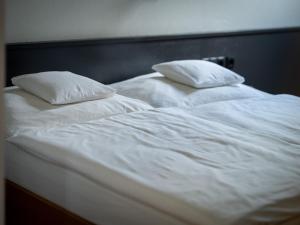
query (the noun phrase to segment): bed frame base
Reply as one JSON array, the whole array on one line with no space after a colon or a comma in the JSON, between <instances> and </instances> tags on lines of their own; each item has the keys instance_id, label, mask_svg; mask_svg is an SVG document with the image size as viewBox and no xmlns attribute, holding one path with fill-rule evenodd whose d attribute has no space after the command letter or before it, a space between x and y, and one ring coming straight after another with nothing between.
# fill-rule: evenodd
<instances>
[{"instance_id":1,"label":"bed frame base","mask_svg":"<svg viewBox=\"0 0 300 225\"><path fill-rule=\"evenodd\" d=\"M60 225L92 225L94 224L74 214L51 202L37 195L14 183L6 179L6 199L5 203L6 207L6 225L53 225L55 224Z\"/></svg>"}]
</instances>

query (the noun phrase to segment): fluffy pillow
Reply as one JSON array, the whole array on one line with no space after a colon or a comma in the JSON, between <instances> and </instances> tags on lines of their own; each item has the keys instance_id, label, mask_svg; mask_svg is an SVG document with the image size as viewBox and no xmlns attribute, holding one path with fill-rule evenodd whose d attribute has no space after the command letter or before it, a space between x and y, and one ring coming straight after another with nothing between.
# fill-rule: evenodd
<instances>
[{"instance_id":1,"label":"fluffy pillow","mask_svg":"<svg viewBox=\"0 0 300 225\"><path fill-rule=\"evenodd\" d=\"M114 89L110 87L88 78L66 71L51 71L49 72L44 72L32 74L28 74L19 76L12 78L12 83L30 93L39 97L52 104L58 105L85 101L106 98L111 96L115 93Z\"/></svg>"},{"instance_id":2,"label":"fluffy pillow","mask_svg":"<svg viewBox=\"0 0 300 225\"><path fill-rule=\"evenodd\" d=\"M197 88L205 88L223 86L243 83L245 80L243 77L223 67L211 62L200 60L182 60L178 61L174 61L153 65L152 69L163 74L168 78L177 82L191 86Z\"/></svg>"}]
</instances>

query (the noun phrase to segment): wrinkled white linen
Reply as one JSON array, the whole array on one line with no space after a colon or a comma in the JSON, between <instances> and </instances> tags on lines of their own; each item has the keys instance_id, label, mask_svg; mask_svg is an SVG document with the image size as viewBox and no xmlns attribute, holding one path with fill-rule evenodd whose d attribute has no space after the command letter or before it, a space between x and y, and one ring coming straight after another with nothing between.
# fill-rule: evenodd
<instances>
[{"instance_id":1,"label":"wrinkled white linen","mask_svg":"<svg viewBox=\"0 0 300 225\"><path fill-rule=\"evenodd\" d=\"M139 99L148 103L154 107L190 107L212 102L230 100L265 96L270 94L266 93L245 85L241 84L211 88L197 89L168 79L158 73L152 73L124 81L112 84L110 86L117 90L118 94L133 98Z\"/></svg>"},{"instance_id":2,"label":"wrinkled white linen","mask_svg":"<svg viewBox=\"0 0 300 225\"><path fill-rule=\"evenodd\" d=\"M6 132L6 136L16 135L33 127L39 128L45 128L59 126L74 123L78 123L111 116L117 114L135 111L151 109L152 107L146 103L139 100L129 98L119 95L115 95L109 98L83 102L74 104L62 105L52 105L33 95L19 88L13 87L5 89L4 99L5 103Z\"/></svg>"},{"instance_id":3,"label":"wrinkled white linen","mask_svg":"<svg viewBox=\"0 0 300 225\"><path fill-rule=\"evenodd\" d=\"M162 108L124 114L87 122L69 125L59 128L34 129L9 138L8 141L17 145L29 152L59 165L70 169L135 200L151 206L191 224L207 225L258 224L264 223L273 224L282 222L300 213L300 102L298 97L284 95L210 103L192 108Z\"/></svg>"}]
</instances>

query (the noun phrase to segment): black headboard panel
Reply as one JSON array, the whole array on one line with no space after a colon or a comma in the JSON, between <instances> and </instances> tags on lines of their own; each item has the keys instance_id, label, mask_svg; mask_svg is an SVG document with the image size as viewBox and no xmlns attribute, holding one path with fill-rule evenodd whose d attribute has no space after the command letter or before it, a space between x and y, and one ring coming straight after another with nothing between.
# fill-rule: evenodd
<instances>
[{"instance_id":1,"label":"black headboard panel","mask_svg":"<svg viewBox=\"0 0 300 225\"><path fill-rule=\"evenodd\" d=\"M62 71L66 70L95 79L103 83L110 83L130 78L139 75L151 72L151 66L159 62L182 59L200 59L204 57L219 56L227 56L235 59L235 65L234 70L246 77L247 83L260 89L274 93L286 92L300 95L300 91L298 90L300 69L299 63L300 47L300 29L283 29L277 30L203 35L190 35L155 37L129 38L57 42L14 44L7 45L7 85L11 85L10 80L13 76L29 73L55 70Z\"/></svg>"}]
</instances>

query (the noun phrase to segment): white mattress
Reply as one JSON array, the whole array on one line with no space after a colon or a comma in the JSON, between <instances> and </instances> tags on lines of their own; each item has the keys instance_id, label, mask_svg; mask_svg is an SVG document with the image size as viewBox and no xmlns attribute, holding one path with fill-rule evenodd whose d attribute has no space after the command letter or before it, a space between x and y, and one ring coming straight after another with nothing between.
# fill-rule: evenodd
<instances>
[{"instance_id":1,"label":"white mattress","mask_svg":"<svg viewBox=\"0 0 300 225\"><path fill-rule=\"evenodd\" d=\"M6 178L43 197L80 216L96 224L107 225L151 225L155 224L166 225L187 225L187 224L155 208L133 200L119 193L114 192L107 187L96 183L86 177L62 167L56 165L35 156L8 142L5 142L5 164Z\"/></svg>"}]
</instances>

